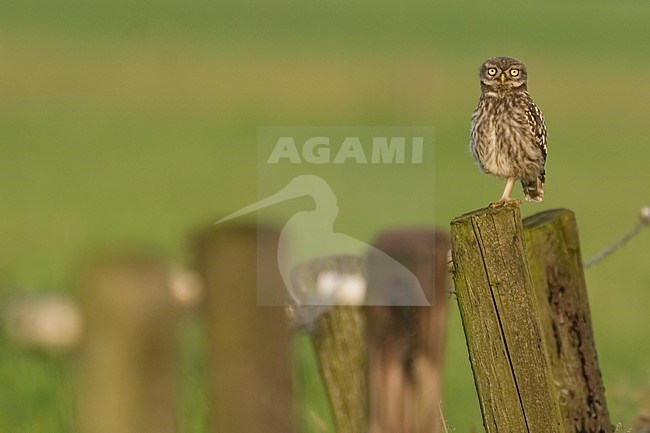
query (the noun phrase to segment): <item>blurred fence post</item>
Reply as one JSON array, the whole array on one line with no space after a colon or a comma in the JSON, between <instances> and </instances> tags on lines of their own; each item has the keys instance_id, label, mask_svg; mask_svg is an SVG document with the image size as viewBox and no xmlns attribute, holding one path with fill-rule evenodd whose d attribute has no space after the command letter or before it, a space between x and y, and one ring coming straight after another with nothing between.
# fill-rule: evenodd
<instances>
[{"instance_id":1,"label":"blurred fence post","mask_svg":"<svg viewBox=\"0 0 650 433\"><path fill-rule=\"evenodd\" d=\"M455 287L485 428L488 433L521 432L563 433L565 429L560 409L559 396L556 389L546 347L535 290L527 261L522 223L518 205L508 205L503 207L482 209L454 218L451 223Z\"/></svg>"},{"instance_id":2,"label":"blurred fence post","mask_svg":"<svg viewBox=\"0 0 650 433\"><path fill-rule=\"evenodd\" d=\"M253 227L232 228L228 225L208 227L195 238L196 265L206 284L206 309L211 429L215 433L245 432L250 433L287 433L293 431L293 418L291 388L289 331L284 307L257 306L258 290L284 290L277 268L277 231Z\"/></svg>"},{"instance_id":3,"label":"blurred fence post","mask_svg":"<svg viewBox=\"0 0 650 433\"><path fill-rule=\"evenodd\" d=\"M296 306L294 313L302 324L312 331L312 339L334 422L336 433L362 433L367 431L367 398L365 342L365 325L360 306L340 305L327 305L328 298L324 297L321 304ZM364 262L360 257L348 256L319 257L292 270L292 281L301 293L318 294L322 292L323 276L331 277L340 283L338 287L327 287L334 292L332 299L336 299L336 292L346 285L346 279L355 285L361 282L365 285L365 269ZM329 431L323 419L323 430L309 426L303 427L310 431ZM305 386L301 382L297 386Z\"/></svg>"},{"instance_id":4,"label":"blurred fence post","mask_svg":"<svg viewBox=\"0 0 650 433\"><path fill-rule=\"evenodd\" d=\"M607 408L591 323L590 312L580 250L577 225L573 212L562 209L543 212L527 218L523 221L528 260L541 314L541 320L556 388L560 398L560 406L567 432L590 432L605 433L613 431Z\"/></svg>"},{"instance_id":5,"label":"blurred fence post","mask_svg":"<svg viewBox=\"0 0 650 433\"><path fill-rule=\"evenodd\" d=\"M87 262L77 280L85 324L84 335L78 359L77 392L78 427L81 433L171 433L178 431L177 402L177 375L176 306L171 294L169 268L163 261L145 253L126 252L105 254Z\"/></svg>"},{"instance_id":6,"label":"blurred fence post","mask_svg":"<svg viewBox=\"0 0 650 433\"><path fill-rule=\"evenodd\" d=\"M443 348L447 298L447 267L449 239L447 234L432 230L395 230L382 233L373 245L399 262L416 276L431 307L409 306L367 306L369 390L370 433L434 433L440 431L441 422L439 406L441 399ZM369 293L378 288L373 286L373 253L368 256ZM383 274L378 284L395 284L395 279Z\"/></svg>"}]
</instances>

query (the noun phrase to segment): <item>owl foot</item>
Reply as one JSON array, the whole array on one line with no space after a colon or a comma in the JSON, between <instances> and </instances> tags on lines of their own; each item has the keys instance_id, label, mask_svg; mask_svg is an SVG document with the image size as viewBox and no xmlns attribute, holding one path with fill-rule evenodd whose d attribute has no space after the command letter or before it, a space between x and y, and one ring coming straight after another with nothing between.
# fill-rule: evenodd
<instances>
[{"instance_id":1,"label":"owl foot","mask_svg":"<svg viewBox=\"0 0 650 433\"><path fill-rule=\"evenodd\" d=\"M503 193L500 199L496 202L490 203L489 208L496 208L504 206L511 204L518 204L521 202L517 200L510 199L510 195L517 179L512 177L507 179L506 185Z\"/></svg>"},{"instance_id":2,"label":"owl foot","mask_svg":"<svg viewBox=\"0 0 650 433\"><path fill-rule=\"evenodd\" d=\"M511 205L520 205L522 201L514 199L508 199L510 198L506 199L502 199L496 202L491 203L489 204L489 208L497 208L506 206Z\"/></svg>"}]
</instances>

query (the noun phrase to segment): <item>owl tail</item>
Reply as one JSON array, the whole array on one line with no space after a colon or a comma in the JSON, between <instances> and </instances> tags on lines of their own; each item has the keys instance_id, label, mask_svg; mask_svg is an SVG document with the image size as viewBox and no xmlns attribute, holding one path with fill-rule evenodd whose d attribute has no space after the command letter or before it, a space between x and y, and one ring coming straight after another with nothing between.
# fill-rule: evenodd
<instances>
[{"instance_id":1,"label":"owl tail","mask_svg":"<svg viewBox=\"0 0 650 433\"><path fill-rule=\"evenodd\" d=\"M542 202L544 194L543 188L544 184L542 176L534 180L528 181L522 180L522 185L526 201Z\"/></svg>"}]
</instances>

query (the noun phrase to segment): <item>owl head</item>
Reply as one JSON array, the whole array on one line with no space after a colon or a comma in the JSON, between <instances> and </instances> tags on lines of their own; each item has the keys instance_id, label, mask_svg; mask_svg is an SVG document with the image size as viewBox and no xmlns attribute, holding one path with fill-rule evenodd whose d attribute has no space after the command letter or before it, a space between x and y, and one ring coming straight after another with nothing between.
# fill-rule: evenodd
<instances>
[{"instance_id":1,"label":"owl head","mask_svg":"<svg viewBox=\"0 0 650 433\"><path fill-rule=\"evenodd\" d=\"M508 57L494 57L486 60L481 66L480 75L481 85L493 90L505 90L516 89L525 90L527 82L527 75L525 67L522 62L514 58Z\"/></svg>"}]
</instances>

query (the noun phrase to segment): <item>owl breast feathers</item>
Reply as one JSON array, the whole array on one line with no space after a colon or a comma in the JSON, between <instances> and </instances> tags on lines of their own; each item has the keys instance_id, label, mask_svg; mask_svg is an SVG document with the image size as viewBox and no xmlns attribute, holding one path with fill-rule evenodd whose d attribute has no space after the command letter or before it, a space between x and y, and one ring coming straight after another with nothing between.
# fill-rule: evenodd
<instances>
[{"instance_id":1,"label":"owl breast feathers","mask_svg":"<svg viewBox=\"0 0 650 433\"><path fill-rule=\"evenodd\" d=\"M495 57L485 61L481 68L481 93L477 107L472 116L471 133L471 151L484 172L509 180L500 202L510 200L509 195L515 180L521 180L526 199L530 201L541 201L543 197L543 187L545 180L545 165L547 153L547 132L543 115L531 98L527 90L527 74L524 65L516 59L505 57Z\"/></svg>"}]
</instances>

